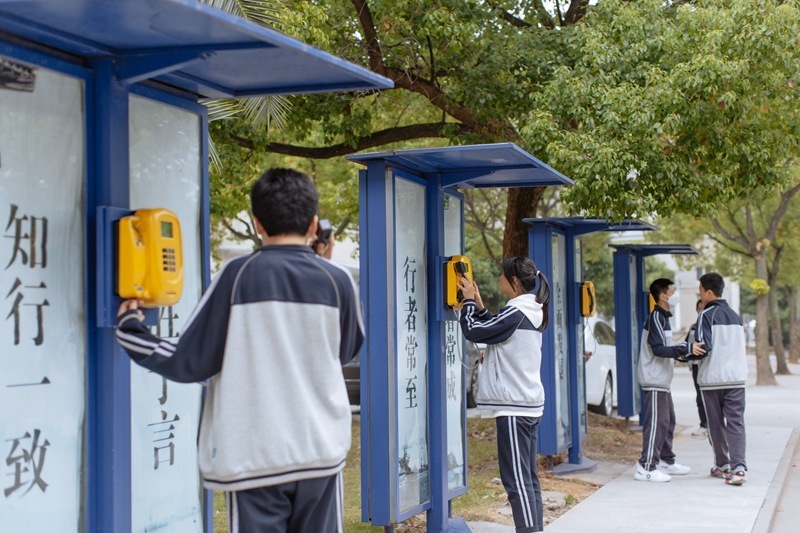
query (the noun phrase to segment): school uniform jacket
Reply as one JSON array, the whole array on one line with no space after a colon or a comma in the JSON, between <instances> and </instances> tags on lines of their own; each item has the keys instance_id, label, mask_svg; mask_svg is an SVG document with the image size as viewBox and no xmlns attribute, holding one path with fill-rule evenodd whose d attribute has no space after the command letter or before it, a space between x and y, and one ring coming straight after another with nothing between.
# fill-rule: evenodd
<instances>
[{"instance_id":1,"label":"school uniform jacket","mask_svg":"<svg viewBox=\"0 0 800 533\"><path fill-rule=\"evenodd\" d=\"M487 347L478 380L477 407L483 417L514 416L539 417L543 414L545 395L540 373L542 353L542 333L534 328L541 326L543 319L542 306L532 294L525 294L512 299L495 316L485 309L479 312L474 300L466 300L461 312L460 322L465 339L475 342L485 343Z\"/></svg>"},{"instance_id":2,"label":"school uniform jacket","mask_svg":"<svg viewBox=\"0 0 800 533\"><path fill-rule=\"evenodd\" d=\"M218 273L184 327L177 345L156 338L132 311L119 317L116 338L136 363L178 383L208 380L198 439L199 467L207 489L236 491L332 475L342 470L351 441L351 413L341 365L353 359L364 340L363 323L355 286L350 273L301 245L265 246L250 255L232 260Z\"/></svg>"},{"instance_id":3,"label":"school uniform jacket","mask_svg":"<svg viewBox=\"0 0 800 533\"><path fill-rule=\"evenodd\" d=\"M656 306L649 316L642 333L640 344L640 353L638 367L638 379L643 390L669 392L673 374L674 359L678 357L685 357L692 353L693 343L684 342L674 345L669 319L672 316L670 312L660 307Z\"/></svg>"},{"instance_id":4,"label":"school uniform jacket","mask_svg":"<svg viewBox=\"0 0 800 533\"><path fill-rule=\"evenodd\" d=\"M710 301L699 315L696 327L696 337L698 342L703 342L706 353L700 361L698 371L697 382L701 390L708 390L745 387L748 371L746 356L746 342L743 322L737 313L733 311L724 299Z\"/></svg>"}]
</instances>

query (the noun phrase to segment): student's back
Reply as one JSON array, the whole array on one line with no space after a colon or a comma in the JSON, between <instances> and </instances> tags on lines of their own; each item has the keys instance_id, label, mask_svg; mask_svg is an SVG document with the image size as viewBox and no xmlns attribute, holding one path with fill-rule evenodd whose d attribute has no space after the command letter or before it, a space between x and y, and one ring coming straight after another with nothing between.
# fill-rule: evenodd
<instances>
[{"instance_id":1,"label":"student's back","mask_svg":"<svg viewBox=\"0 0 800 533\"><path fill-rule=\"evenodd\" d=\"M741 318L728 304L724 299L717 299L708 303L698 318L696 333L698 342L704 342L707 349L707 356L701 360L698 373L698 385L705 390L740 387L745 387L748 373L746 357L746 344L744 327Z\"/></svg>"}]
</instances>

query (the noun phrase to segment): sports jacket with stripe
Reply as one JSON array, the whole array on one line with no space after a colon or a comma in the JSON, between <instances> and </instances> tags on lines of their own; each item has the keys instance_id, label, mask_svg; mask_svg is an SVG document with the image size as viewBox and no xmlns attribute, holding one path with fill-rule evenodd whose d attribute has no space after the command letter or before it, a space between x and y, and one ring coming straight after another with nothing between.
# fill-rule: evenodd
<instances>
[{"instance_id":1,"label":"sports jacket with stripe","mask_svg":"<svg viewBox=\"0 0 800 533\"><path fill-rule=\"evenodd\" d=\"M660 307L656 306L649 316L642 333L640 345L640 354L638 366L638 379L643 390L660 391L669 392L673 374L674 358L687 356L692 353L693 343L684 342L674 345L669 320L670 312Z\"/></svg>"},{"instance_id":2,"label":"sports jacket with stripe","mask_svg":"<svg viewBox=\"0 0 800 533\"><path fill-rule=\"evenodd\" d=\"M341 366L355 356L363 341L363 324L355 285L348 271L316 255L310 248L296 245L266 246L250 255L232 260L219 272L187 322L176 346L153 335L132 310L119 317L116 337L136 363L176 382L195 382L208 380L198 439L199 465L206 488L235 491L331 475L341 471L351 442L351 413Z\"/></svg>"},{"instance_id":3,"label":"sports jacket with stripe","mask_svg":"<svg viewBox=\"0 0 800 533\"><path fill-rule=\"evenodd\" d=\"M746 355L746 341L743 323L739 316L723 298L709 302L699 316L696 326L696 338L698 342L704 342L706 352L700 362L697 379L698 385L702 390L707 390L745 387L748 374Z\"/></svg>"},{"instance_id":4,"label":"sports jacket with stripe","mask_svg":"<svg viewBox=\"0 0 800 533\"><path fill-rule=\"evenodd\" d=\"M540 375L542 338L542 333L534 328L541 326L543 319L542 306L532 294L525 294L512 299L494 316L487 310L478 311L474 300L466 300L461 312L460 321L463 333L468 341L485 343L487 347L478 380L477 406L482 417L515 416L540 417L543 413L545 395Z\"/></svg>"}]
</instances>

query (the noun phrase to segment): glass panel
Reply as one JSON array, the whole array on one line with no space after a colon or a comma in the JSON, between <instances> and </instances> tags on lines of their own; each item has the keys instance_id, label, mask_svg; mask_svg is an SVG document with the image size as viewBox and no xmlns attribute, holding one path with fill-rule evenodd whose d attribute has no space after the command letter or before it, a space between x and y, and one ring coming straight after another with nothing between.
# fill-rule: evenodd
<instances>
[{"instance_id":1,"label":"glass panel","mask_svg":"<svg viewBox=\"0 0 800 533\"><path fill-rule=\"evenodd\" d=\"M588 433L588 418L586 397L585 358L584 348L585 342L584 335L584 324L586 319L582 317L577 312L578 318L578 322L575 326L576 349L575 354L577 358L578 398L579 406L579 414L582 435ZM576 283L580 283L583 279L583 271L582 238L573 238L575 254L574 259L575 272L574 279Z\"/></svg>"},{"instance_id":2,"label":"glass panel","mask_svg":"<svg viewBox=\"0 0 800 533\"><path fill-rule=\"evenodd\" d=\"M565 238L563 234L553 233L552 240L553 304L554 318L553 322L555 343L554 348L554 357L556 377L556 392L555 390L557 446L562 449L570 443L571 427L569 412L569 389L568 350L566 306L566 261Z\"/></svg>"},{"instance_id":3,"label":"glass panel","mask_svg":"<svg viewBox=\"0 0 800 533\"><path fill-rule=\"evenodd\" d=\"M85 130L83 82L43 68L31 67L0 56L0 171L0 227L4 232L0 244L0 321L0 443L3 462L0 500L0 528L4 531L53 531L56 524L64 531L78 531L81 520L85 406L86 341L85 288Z\"/></svg>"},{"instance_id":4,"label":"glass panel","mask_svg":"<svg viewBox=\"0 0 800 533\"><path fill-rule=\"evenodd\" d=\"M448 482L448 490L452 491L465 485L466 477L464 455L464 411L465 406L464 395L464 373L462 364L468 364L465 348L465 341L461 333L459 321L445 321L445 342L447 401ZM463 231L462 200L445 194L444 217L444 256L458 255L463 253L463 244L462 235Z\"/></svg>"},{"instance_id":5,"label":"glass panel","mask_svg":"<svg viewBox=\"0 0 800 533\"><path fill-rule=\"evenodd\" d=\"M197 466L196 436L199 422L201 386L197 384L182 384L171 382L131 362L132 532L142 532L164 527L176 532L203 532L203 522L200 481ZM132 209L162 207L175 212L181 224L184 265L184 284L182 298L175 306L162 308L155 334L176 341L183 325L201 296L202 286L201 194L202 166L200 159L201 117L187 111L137 96L130 96L130 204Z\"/></svg>"},{"instance_id":6,"label":"glass panel","mask_svg":"<svg viewBox=\"0 0 800 533\"><path fill-rule=\"evenodd\" d=\"M395 287L397 297L396 310L397 324L398 426L399 512L403 513L429 500L429 481L427 399L427 292L425 230L426 226L425 187L404 179L395 178L395 237L396 260Z\"/></svg>"}]
</instances>

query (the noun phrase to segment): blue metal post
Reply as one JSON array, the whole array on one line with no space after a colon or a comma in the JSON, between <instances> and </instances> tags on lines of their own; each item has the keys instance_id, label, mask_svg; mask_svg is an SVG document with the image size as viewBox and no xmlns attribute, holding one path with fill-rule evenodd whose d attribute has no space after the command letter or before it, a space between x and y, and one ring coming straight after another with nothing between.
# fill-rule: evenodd
<instances>
[{"instance_id":1,"label":"blue metal post","mask_svg":"<svg viewBox=\"0 0 800 533\"><path fill-rule=\"evenodd\" d=\"M87 531L108 532L125 532L131 529L130 472L130 359L116 345L113 329L98 325L111 310L105 308L106 294L113 289L113 279L106 279L108 261L113 261L114 250L99 248L95 240L90 238L89 280L96 279L96 285L87 285L96 306L94 316L89 315L89 338L93 350L89 353L87 446L89 450L87 510ZM109 59L99 59L92 62L94 73L94 133L88 140L93 159L90 163L95 189L92 195L97 206L128 208L129 202L128 89L115 80L115 62ZM96 235L98 222L95 211L89 208L88 235Z\"/></svg>"},{"instance_id":2,"label":"blue metal post","mask_svg":"<svg viewBox=\"0 0 800 533\"><path fill-rule=\"evenodd\" d=\"M391 525L392 509L386 502L396 501L396 475L392 475L391 469L397 469L397 463L390 458L396 457L397 421L392 409L396 399L396 385L390 378L394 373L394 283L388 247L393 247L393 240L388 240L393 213L392 186L386 176L387 168L383 160L368 163L366 172L360 172L359 192L360 196L362 237L360 241L360 276L361 296L367 310L366 316L367 336L360 353L362 474L362 521L378 525Z\"/></svg>"},{"instance_id":3,"label":"blue metal post","mask_svg":"<svg viewBox=\"0 0 800 533\"><path fill-rule=\"evenodd\" d=\"M631 274L630 263L631 252L627 250L616 250L613 255L614 273L615 322L616 326L615 337L617 364L618 410L619 416L628 417L639 414L635 404L635 392L633 388L636 382L635 378L634 357L633 350L637 349L632 344L632 334L630 330L632 326L631 310L637 305L637 296L632 294L630 288L630 278Z\"/></svg>"},{"instance_id":4,"label":"blue metal post","mask_svg":"<svg viewBox=\"0 0 800 533\"><path fill-rule=\"evenodd\" d=\"M444 254L444 196L437 177L430 175L426 188L427 229L426 227L428 278L428 362L429 384L428 390L429 426L429 471L431 508L427 511L427 531L431 533L446 531L448 526L448 494L447 427L446 380L444 350L444 324L438 317L443 293L442 280L441 258Z\"/></svg>"}]
</instances>

